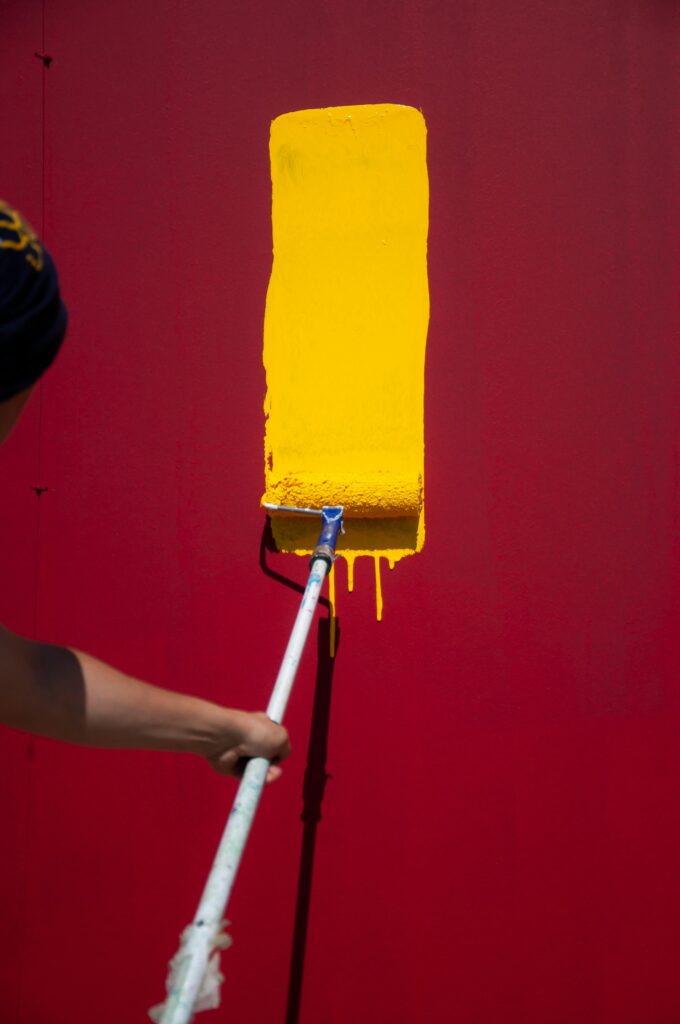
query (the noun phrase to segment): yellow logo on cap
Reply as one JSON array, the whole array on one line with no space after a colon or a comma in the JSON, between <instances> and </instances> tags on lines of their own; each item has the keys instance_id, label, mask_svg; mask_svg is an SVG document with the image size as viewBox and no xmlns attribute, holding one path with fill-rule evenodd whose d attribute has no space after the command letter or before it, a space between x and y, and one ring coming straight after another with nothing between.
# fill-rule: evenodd
<instances>
[{"instance_id":1,"label":"yellow logo on cap","mask_svg":"<svg viewBox=\"0 0 680 1024\"><path fill-rule=\"evenodd\" d=\"M28 263L37 271L41 271L44 265L44 250L34 230L23 218L20 213L0 199L0 249L8 249L23 252Z\"/></svg>"}]
</instances>

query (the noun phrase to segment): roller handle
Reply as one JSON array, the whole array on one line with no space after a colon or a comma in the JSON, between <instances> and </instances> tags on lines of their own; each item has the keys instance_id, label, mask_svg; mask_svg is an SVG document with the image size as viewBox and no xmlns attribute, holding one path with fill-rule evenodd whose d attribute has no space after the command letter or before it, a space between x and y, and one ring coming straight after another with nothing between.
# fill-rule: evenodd
<instances>
[{"instance_id":1,"label":"roller handle","mask_svg":"<svg viewBox=\"0 0 680 1024\"><path fill-rule=\"evenodd\" d=\"M326 574L330 572L335 556L335 550L339 534L342 529L342 521L343 507L324 506L322 510L323 523L316 546L310 560L310 570L316 560L322 560L326 566Z\"/></svg>"}]
</instances>

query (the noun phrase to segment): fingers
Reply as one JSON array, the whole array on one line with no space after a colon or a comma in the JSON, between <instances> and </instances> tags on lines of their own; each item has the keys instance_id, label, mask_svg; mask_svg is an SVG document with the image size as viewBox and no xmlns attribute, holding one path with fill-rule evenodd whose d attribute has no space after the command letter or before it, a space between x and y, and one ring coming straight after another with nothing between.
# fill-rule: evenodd
<instances>
[{"instance_id":1,"label":"fingers","mask_svg":"<svg viewBox=\"0 0 680 1024\"><path fill-rule=\"evenodd\" d=\"M240 778L249 759L253 757L263 757L271 762L266 778L267 783L278 780L282 773L278 763L290 755L291 749L289 737L286 728L272 721L264 712L244 713L238 713L241 717L241 730L240 742L235 746L230 745L220 752L208 758L210 764L219 774Z\"/></svg>"},{"instance_id":2,"label":"fingers","mask_svg":"<svg viewBox=\"0 0 680 1024\"><path fill-rule=\"evenodd\" d=\"M287 731L282 725L272 722L264 712L256 712L249 715L245 733L238 749L242 756L262 756L271 760L282 761L289 755L291 750L289 738Z\"/></svg>"},{"instance_id":3,"label":"fingers","mask_svg":"<svg viewBox=\"0 0 680 1024\"><path fill-rule=\"evenodd\" d=\"M242 760L234 748L219 755L208 758L209 763L217 773L226 776L241 777L244 765L238 765Z\"/></svg>"},{"instance_id":4,"label":"fingers","mask_svg":"<svg viewBox=\"0 0 680 1024\"><path fill-rule=\"evenodd\" d=\"M241 778L247 764L250 759L236 756L232 756L232 752L217 758L209 759L211 765L220 775ZM269 766L265 780L267 784L278 780L282 774L282 770L276 763Z\"/></svg>"}]
</instances>

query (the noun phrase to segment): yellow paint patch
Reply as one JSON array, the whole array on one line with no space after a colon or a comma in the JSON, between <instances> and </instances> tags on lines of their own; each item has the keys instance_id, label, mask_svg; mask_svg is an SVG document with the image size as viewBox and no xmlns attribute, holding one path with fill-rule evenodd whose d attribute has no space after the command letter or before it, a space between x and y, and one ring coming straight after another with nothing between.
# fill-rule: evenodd
<instances>
[{"instance_id":1,"label":"yellow paint patch","mask_svg":"<svg viewBox=\"0 0 680 1024\"><path fill-rule=\"evenodd\" d=\"M272 123L270 145L273 192L274 259L265 312L264 357L267 378L265 460L266 500L278 504L314 506L344 504L347 528L337 547L351 565L357 555L383 556L392 564L424 546L423 452L423 378L429 304L426 259L428 215L428 185L425 154L426 132L423 116L411 107L383 104L292 112ZM275 515L272 519L273 534L279 550L308 554L317 539L319 521Z\"/></svg>"}]
</instances>

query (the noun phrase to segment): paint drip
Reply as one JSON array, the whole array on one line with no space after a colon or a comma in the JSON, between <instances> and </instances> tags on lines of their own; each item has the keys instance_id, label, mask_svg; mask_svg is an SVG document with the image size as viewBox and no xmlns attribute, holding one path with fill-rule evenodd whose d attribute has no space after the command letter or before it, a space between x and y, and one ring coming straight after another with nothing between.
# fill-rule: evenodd
<instances>
[{"instance_id":1,"label":"paint drip","mask_svg":"<svg viewBox=\"0 0 680 1024\"><path fill-rule=\"evenodd\" d=\"M330 617L329 632L329 653L331 658L335 658L336 642L336 625L337 621L336 608L335 568L333 563L328 574L329 602L329 613Z\"/></svg>"}]
</instances>

